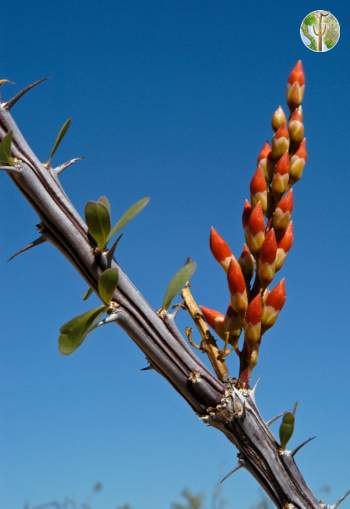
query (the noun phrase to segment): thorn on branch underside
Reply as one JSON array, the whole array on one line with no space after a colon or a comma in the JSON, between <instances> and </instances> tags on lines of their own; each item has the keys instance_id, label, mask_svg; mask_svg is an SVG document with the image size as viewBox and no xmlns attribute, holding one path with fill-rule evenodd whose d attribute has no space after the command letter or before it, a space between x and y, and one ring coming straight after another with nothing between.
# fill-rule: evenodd
<instances>
[{"instance_id":1,"label":"thorn on branch underside","mask_svg":"<svg viewBox=\"0 0 350 509\"><path fill-rule=\"evenodd\" d=\"M333 504L329 506L328 505L328 509L337 509L340 505L350 494L350 490L348 490L344 495Z\"/></svg>"},{"instance_id":2,"label":"thorn on branch underside","mask_svg":"<svg viewBox=\"0 0 350 509\"><path fill-rule=\"evenodd\" d=\"M81 157L72 158L71 160L67 161L56 167L52 169L52 170L56 176L60 175L62 172L71 166L80 161L84 159L85 158L81 156Z\"/></svg>"},{"instance_id":3,"label":"thorn on branch underside","mask_svg":"<svg viewBox=\"0 0 350 509\"><path fill-rule=\"evenodd\" d=\"M10 173L21 173L22 171L20 167L18 166L0 166L0 170L6 171Z\"/></svg>"},{"instance_id":4,"label":"thorn on branch underside","mask_svg":"<svg viewBox=\"0 0 350 509\"><path fill-rule=\"evenodd\" d=\"M120 241L123 236L123 233L121 233L115 241L111 247L108 251L106 255L106 257L108 268L111 264L112 260L113 260L116 249Z\"/></svg>"},{"instance_id":5,"label":"thorn on branch underside","mask_svg":"<svg viewBox=\"0 0 350 509\"><path fill-rule=\"evenodd\" d=\"M266 426L268 427L270 426L279 419L283 417L284 413L280 413L282 414L279 414L273 417L266 421Z\"/></svg>"},{"instance_id":6,"label":"thorn on branch underside","mask_svg":"<svg viewBox=\"0 0 350 509\"><path fill-rule=\"evenodd\" d=\"M47 240L44 235L42 235L36 239L25 246L11 256L8 260L8 262L12 261L15 258L21 254L43 243Z\"/></svg>"},{"instance_id":7,"label":"thorn on branch underside","mask_svg":"<svg viewBox=\"0 0 350 509\"><path fill-rule=\"evenodd\" d=\"M9 110L28 92L34 88L38 86L44 82L49 78L44 77L46 78L39 79L28 85L21 90L14 96L9 100L1 104L1 107L7 110Z\"/></svg>"},{"instance_id":8,"label":"thorn on branch underside","mask_svg":"<svg viewBox=\"0 0 350 509\"><path fill-rule=\"evenodd\" d=\"M240 459L237 465L236 465L234 469L233 469L220 480L219 484L223 484L226 480L239 470L244 467L243 461L241 460Z\"/></svg>"},{"instance_id":9,"label":"thorn on branch underside","mask_svg":"<svg viewBox=\"0 0 350 509\"><path fill-rule=\"evenodd\" d=\"M316 436L314 436L309 438L303 442L292 451L291 452L291 456L293 457L305 446L310 442L316 438Z\"/></svg>"}]
</instances>

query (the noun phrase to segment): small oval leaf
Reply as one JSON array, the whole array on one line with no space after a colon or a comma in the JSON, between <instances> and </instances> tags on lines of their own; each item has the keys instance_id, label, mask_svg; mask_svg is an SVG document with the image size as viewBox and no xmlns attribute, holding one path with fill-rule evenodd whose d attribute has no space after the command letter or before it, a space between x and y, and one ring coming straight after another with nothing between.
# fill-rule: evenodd
<instances>
[{"instance_id":1,"label":"small oval leaf","mask_svg":"<svg viewBox=\"0 0 350 509\"><path fill-rule=\"evenodd\" d=\"M109 240L120 230L123 228L146 207L150 200L150 197L144 197L131 206L127 210L121 217L115 225L111 230L109 234L108 239Z\"/></svg>"},{"instance_id":2,"label":"small oval leaf","mask_svg":"<svg viewBox=\"0 0 350 509\"><path fill-rule=\"evenodd\" d=\"M108 208L109 213L111 213L111 205L109 199L105 196L100 196L97 201L101 203L106 206L107 210Z\"/></svg>"},{"instance_id":3,"label":"small oval leaf","mask_svg":"<svg viewBox=\"0 0 350 509\"><path fill-rule=\"evenodd\" d=\"M98 288L99 294L102 300L107 304L109 304L112 298L114 292L117 286L118 278L118 268L109 268L102 273L99 279L98 284Z\"/></svg>"},{"instance_id":4,"label":"small oval leaf","mask_svg":"<svg viewBox=\"0 0 350 509\"><path fill-rule=\"evenodd\" d=\"M168 309L173 299L182 289L185 285L190 279L196 269L196 264L193 260L189 259L186 263L174 276L171 280L167 288L163 301L162 308L166 310Z\"/></svg>"},{"instance_id":5,"label":"small oval leaf","mask_svg":"<svg viewBox=\"0 0 350 509\"><path fill-rule=\"evenodd\" d=\"M8 132L4 137L0 144L0 163L3 164L10 164L12 160L11 157L11 150L12 136L12 132Z\"/></svg>"},{"instance_id":6,"label":"small oval leaf","mask_svg":"<svg viewBox=\"0 0 350 509\"><path fill-rule=\"evenodd\" d=\"M292 436L294 431L295 418L293 413L291 412L286 412L284 415L280 426L279 433L281 449L283 450L285 449L288 442Z\"/></svg>"},{"instance_id":7,"label":"small oval leaf","mask_svg":"<svg viewBox=\"0 0 350 509\"><path fill-rule=\"evenodd\" d=\"M66 134L71 124L72 119L68 118L64 123L59 132L55 140L49 155L49 161L51 160L58 148Z\"/></svg>"},{"instance_id":8,"label":"small oval leaf","mask_svg":"<svg viewBox=\"0 0 350 509\"><path fill-rule=\"evenodd\" d=\"M88 300L88 299L91 295L93 292L93 290L90 286L84 293L82 298L83 298L84 301Z\"/></svg>"},{"instance_id":9,"label":"small oval leaf","mask_svg":"<svg viewBox=\"0 0 350 509\"><path fill-rule=\"evenodd\" d=\"M77 316L65 324L60 328L59 345L59 351L63 354L68 355L78 348L90 331L95 327L99 320L101 315L105 312L106 308L105 306L100 306L78 316Z\"/></svg>"},{"instance_id":10,"label":"small oval leaf","mask_svg":"<svg viewBox=\"0 0 350 509\"><path fill-rule=\"evenodd\" d=\"M99 248L103 250L107 242L107 239L111 228L110 215L107 207L103 203L99 202L90 201L86 204L85 211L85 216L89 232L96 242Z\"/></svg>"}]
</instances>

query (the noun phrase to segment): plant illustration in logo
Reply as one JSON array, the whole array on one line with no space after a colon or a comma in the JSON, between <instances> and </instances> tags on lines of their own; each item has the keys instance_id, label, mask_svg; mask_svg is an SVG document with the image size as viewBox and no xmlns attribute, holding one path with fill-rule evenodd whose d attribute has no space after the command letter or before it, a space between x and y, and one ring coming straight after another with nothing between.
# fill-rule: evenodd
<instances>
[{"instance_id":1,"label":"plant illustration in logo","mask_svg":"<svg viewBox=\"0 0 350 509\"><path fill-rule=\"evenodd\" d=\"M309 49L316 52L326 52L333 48L338 42L340 35L340 26L336 17L328 11L318 10L310 13L303 19L300 29L300 36L305 46Z\"/></svg>"}]
</instances>

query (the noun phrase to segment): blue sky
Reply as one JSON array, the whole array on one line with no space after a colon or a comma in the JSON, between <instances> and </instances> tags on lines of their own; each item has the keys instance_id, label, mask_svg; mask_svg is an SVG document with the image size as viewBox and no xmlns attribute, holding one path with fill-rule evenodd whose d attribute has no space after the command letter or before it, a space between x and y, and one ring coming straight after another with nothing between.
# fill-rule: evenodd
<instances>
[{"instance_id":1,"label":"blue sky","mask_svg":"<svg viewBox=\"0 0 350 509\"><path fill-rule=\"evenodd\" d=\"M259 148L270 135L271 112L284 101L286 79L297 58L302 58L307 78L304 112L310 159L303 180L295 187L295 245L282 274L287 278L288 303L275 328L266 336L255 377L261 376L258 403L266 419L300 401L294 445L314 434L319 438L300 454L299 464L315 492L327 481L333 488L333 499L349 487L349 367L350 344L348 315L349 261L348 163L349 127L349 6L343 1L319 5L313 2L151 1L19 2L1 7L1 78L13 79L18 87L46 75L51 80L15 106L15 117L38 155L45 159L58 128L68 116L73 116L73 124L56 157L57 162L83 154L86 160L62 176L63 185L80 212L86 201L107 193L112 203L115 218L140 196L151 195L151 205L128 228L119 250L121 264L156 309L171 276L189 254L199 263L192 289L201 304L224 310L228 299L224 275L208 250L208 228L214 224L239 255L243 239L240 216ZM33 238L37 218L4 173L0 184L0 265L2 314L0 372L0 506L9 509L21 508L26 500L37 503L68 495L83 499L97 479L105 485L95 504L96 509L110 509L128 500L135 509L165 509L185 485L208 494L235 461L235 451L221 434L204 427L177 394L155 373L138 371L145 365L143 356L121 330L111 326L95 332L74 356L63 359L56 350L59 325L88 308L80 299L86 284L51 246L42 246L7 265L7 256ZM313 54L302 45L299 35L300 20L309 12L322 7L331 10L341 23L341 39L336 48L325 54ZM242 471L224 485L223 494L231 508L249 508L258 495L257 485ZM190 322L181 317L181 328ZM8 98L11 87L2 92Z\"/></svg>"}]
</instances>

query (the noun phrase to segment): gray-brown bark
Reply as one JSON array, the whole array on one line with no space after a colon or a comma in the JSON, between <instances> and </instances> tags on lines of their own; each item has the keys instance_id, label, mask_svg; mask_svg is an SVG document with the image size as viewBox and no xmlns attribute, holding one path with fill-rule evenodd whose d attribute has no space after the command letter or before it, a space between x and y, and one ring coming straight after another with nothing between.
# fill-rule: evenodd
<instances>
[{"instance_id":1,"label":"gray-brown bark","mask_svg":"<svg viewBox=\"0 0 350 509\"><path fill-rule=\"evenodd\" d=\"M239 391L232 382L223 383L215 378L193 352L183 338L169 315L161 317L154 311L119 267L120 275L114 298L119 305L116 311L116 321L136 343L148 358L150 363L183 397L206 423L220 429L237 448L239 461L257 480L278 508L316 509L329 507L318 501L307 486L294 461L292 454L287 452L281 453L279 446L256 408L253 390ZM39 215L42 235L61 251L80 273L88 284L96 291L99 274L109 266L106 254L95 255L93 240L89 238L86 225L72 205L60 184L56 173L42 164L28 145L9 112L3 104L0 108L0 140L9 132L13 133L12 154L18 161L17 171L8 171L9 176ZM112 266L118 266L113 259Z\"/></svg>"}]
</instances>

